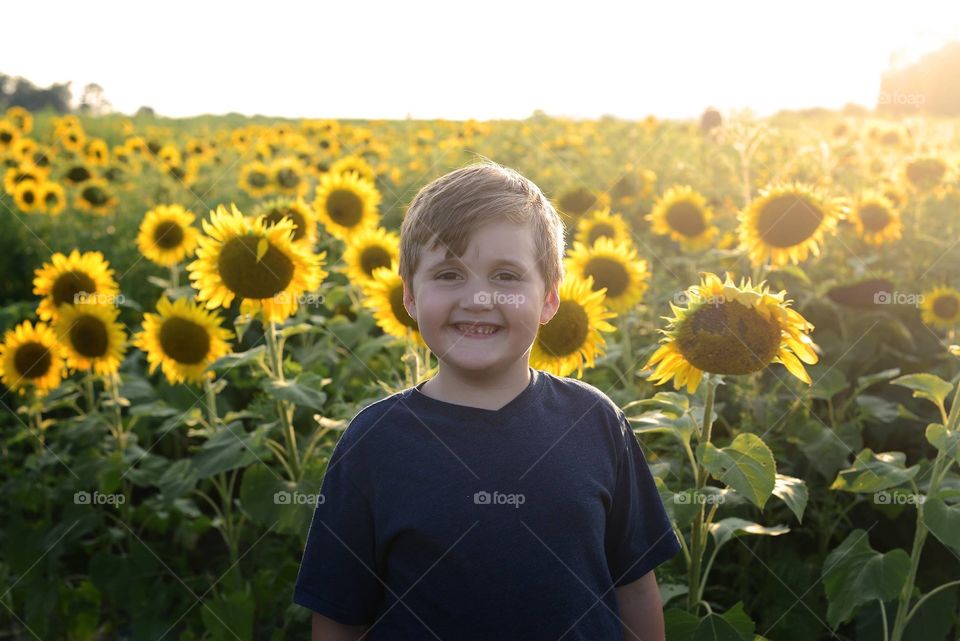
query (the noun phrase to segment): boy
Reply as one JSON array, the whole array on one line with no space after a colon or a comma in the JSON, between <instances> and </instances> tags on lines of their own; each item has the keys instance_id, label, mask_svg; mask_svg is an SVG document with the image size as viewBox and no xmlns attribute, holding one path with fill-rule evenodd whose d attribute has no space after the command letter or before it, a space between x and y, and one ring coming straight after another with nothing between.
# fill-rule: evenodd
<instances>
[{"instance_id":1,"label":"boy","mask_svg":"<svg viewBox=\"0 0 960 641\"><path fill-rule=\"evenodd\" d=\"M538 187L516 172L488 161L451 172L423 188L412 201L401 228L400 271L404 286L403 304L439 363L437 376L366 407L355 416L332 453L310 528L293 600L313 611L313 639L539 641L663 641L662 607L653 568L674 556L680 549L637 441L623 413L604 393L585 383L530 368L529 355L539 327L558 311L564 242L562 221Z\"/></svg>"}]
</instances>

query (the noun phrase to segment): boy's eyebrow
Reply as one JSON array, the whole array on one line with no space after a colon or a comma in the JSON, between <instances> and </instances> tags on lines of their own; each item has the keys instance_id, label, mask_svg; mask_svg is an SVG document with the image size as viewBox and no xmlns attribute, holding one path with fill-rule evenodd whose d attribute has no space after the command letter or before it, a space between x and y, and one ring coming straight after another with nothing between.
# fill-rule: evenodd
<instances>
[{"instance_id":1,"label":"boy's eyebrow","mask_svg":"<svg viewBox=\"0 0 960 641\"><path fill-rule=\"evenodd\" d=\"M434 269L451 264L462 264L462 260L458 257L448 257L432 264L426 269ZM509 265L521 270L528 269L523 264L508 258L501 258L495 260L493 264L496 266Z\"/></svg>"}]
</instances>

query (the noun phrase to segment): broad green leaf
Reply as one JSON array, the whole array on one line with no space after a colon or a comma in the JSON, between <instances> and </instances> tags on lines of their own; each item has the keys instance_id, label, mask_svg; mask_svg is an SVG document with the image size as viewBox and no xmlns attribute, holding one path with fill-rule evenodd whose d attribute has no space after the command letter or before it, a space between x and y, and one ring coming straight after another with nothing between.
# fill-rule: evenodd
<instances>
[{"instance_id":1,"label":"broad green leaf","mask_svg":"<svg viewBox=\"0 0 960 641\"><path fill-rule=\"evenodd\" d=\"M932 534L944 544L960 552L960 506L954 505L948 505L941 499L937 497L932 497L927 499L923 505L923 521Z\"/></svg>"},{"instance_id":2,"label":"broad green leaf","mask_svg":"<svg viewBox=\"0 0 960 641\"><path fill-rule=\"evenodd\" d=\"M939 406L943 406L945 399L953 390L953 385L937 376L929 373L921 373L902 376L890 382L893 384L903 386L913 390L913 397L926 399Z\"/></svg>"},{"instance_id":3,"label":"broad green leaf","mask_svg":"<svg viewBox=\"0 0 960 641\"><path fill-rule=\"evenodd\" d=\"M928 441L941 452L959 462L960 462L960 431L956 430L948 433L944 425L937 423L932 423L927 426L925 434Z\"/></svg>"},{"instance_id":4,"label":"broad green leaf","mask_svg":"<svg viewBox=\"0 0 960 641\"><path fill-rule=\"evenodd\" d=\"M894 452L874 453L870 448L866 448L856 456L853 466L839 472L830 489L861 493L871 493L897 486L910 480L918 474L919 467L915 465L909 468L904 468L905 454L901 452Z\"/></svg>"},{"instance_id":5,"label":"broad green leaf","mask_svg":"<svg viewBox=\"0 0 960 641\"><path fill-rule=\"evenodd\" d=\"M197 479L203 479L228 470L246 467L259 460L269 458L271 454L265 443L267 428L262 426L247 434L239 421L218 429L201 447L191 460Z\"/></svg>"},{"instance_id":6,"label":"broad green leaf","mask_svg":"<svg viewBox=\"0 0 960 641\"><path fill-rule=\"evenodd\" d=\"M665 433L670 434L684 442L689 443L696 428L693 418L687 413L676 416L657 410L658 411L647 412L636 417L627 418L636 434Z\"/></svg>"},{"instance_id":7,"label":"broad green leaf","mask_svg":"<svg viewBox=\"0 0 960 641\"><path fill-rule=\"evenodd\" d=\"M775 488L776 463L772 453L765 443L757 435L745 433L737 436L729 446L718 450L712 443L703 443L697 447L697 456L703 466L713 477L740 492L756 505L762 509Z\"/></svg>"},{"instance_id":8,"label":"broad green leaf","mask_svg":"<svg viewBox=\"0 0 960 641\"><path fill-rule=\"evenodd\" d=\"M685 584L661 583L659 586L661 597L661 603L665 605L674 598L688 594L688 586Z\"/></svg>"},{"instance_id":9,"label":"broad green leaf","mask_svg":"<svg viewBox=\"0 0 960 641\"><path fill-rule=\"evenodd\" d=\"M695 632L699 624L700 620L697 616L686 611L676 608L666 609L664 613L665 636L667 641L692 641Z\"/></svg>"},{"instance_id":10,"label":"broad green leaf","mask_svg":"<svg viewBox=\"0 0 960 641\"><path fill-rule=\"evenodd\" d=\"M863 445L861 434L857 426L850 422L841 423L836 430L832 430L816 420L813 424L816 435L805 438L801 441L801 450L816 470L827 480L835 478L838 471L846 466L850 453L860 451Z\"/></svg>"},{"instance_id":11,"label":"broad green leaf","mask_svg":"<svg viewBox=\"0 0 960 641\"><path fill-rule=\"evenodd\" d=\"M847 388L848 382L845 376L836 368L827 370L825 374L818 376L816 370L811 370L810 374L814 383L809 391L809 395L814 399L828 400L832 398L837 394Z\"/></svg>"},{"instance_id":12,"label":"broad green leaf","mask_svg":"<svg viewBox=\"0 0 960 641\"><path fill-rule=\"evenodd\" d=\"M308 333L316 333L324 330L324 326L311 323L299 323L281 328L279 334L284 338L288 338L292 336Z\"/></svg>"},{"instance_id":13,"label":"broad green leaf","mask_svg":"<svg viewBox=\"0 0 960 641\"><path fill-rule=\"evenodd\" d=\"M711 614L701 619L692 637L692 641L749 641L749 638L743 637L737 629L720 615L716 614Z\"/></svg>"},{"instance_id":14,"label":"broad green leaf","mask_svg":"<svg viewBox=\"0 0 960 641\"><path fill-rule=\"evenodd\" d=\"M166 501L171 501L186 494L196 485L197 479L196 471L188 457L178 460L169 466L159 478L156 483Z\"/></svg>"},{"instance_id":15,"label":"broad green leaf","mask_svg":"<svg viewBox=\"0 0 960 641\"><path fill-rule=\"evenodd\" d=\"M880 382L886 381L898 375L902 371L898 368L892 368L890 369L862 376L857 379L857 385L855 389L854 396L874 385Z\"/></svg>"},{"instance_id":16,"label":"broad green leaf","mask_svg":"<svg viewBox=\"0 0 960 641\"><path fill-rule=\"evenodd\" d=\"M776 536L790 532L789 528L783 525L777 525L770 527L763 526L757 523L735 517L729 517L710 524L709 530L715 541L716 547L720 547L734 538L744 534L770 536Z\"/></svg>"},{"instance_id":17,"label":"broad green leaf","mask_svg":"<svg viewBox=\"0 0 960 641\"><path fill-rule=\"evenodd\" d=\"M324 378L314 373L306 373L293 380L279 381L271 379L263 379L262 387L266 393L278 400L286 401L298 406L318 410L323 410L327 396L321 389L333 380L329 378Z\"/></svg>"},{"instance_id":18,"label":"broad green leaf","mask_svg":"<svg viewBox=\"0 0 960 641\"><path fill-rule=\"evenodd\" d=\"M238 590L222 596L217 596L204 601L201 610L201 615L203 622L213 641L231 641L253 639L254 617L255 603L252 594L245 590Z\"/></svg>"},{"instance_id":19,"label":"broad green leaf","mask_svg":"<svg viewBox=\"0 0 960 641\"><path fill-rule=\"evenodd\" d=\"M842 623L848 621L860 606L878 599L887 601L897 597L905 582L910 567L910 556L903 550L898 548L883 554L871 548L865 530L855 528L841 544L827 555L822 569L821 578L828 601L827 621L834 630Z\"/></svg>"},{"instance_id":20,"label":"broad green leaf","mask_svg":"<svg viewBox=\"0 0 960 641\"><path fill-rule=\"evenodd\" d=\"M804 481L801 479L781 474L777 474L773 495L781 499L794 514L801 523L803 515L808 499L808 490Z\"/></svg>"},{"instance_id":21,"label":"broad green leaf","mask_svg":"<svg viewBox=\"0 0 960 641\"><path fill-rule=\"evenodd\" d=\"M900 417L900 412L897 404L879 396L862 394L856 397L856 403L867 416L883 423L891 423Z\"/></svg>"},{"instance_id":22,"label":"broad green leaf","mask_svg":"<svg viewBox=\"0 0 960 641\"><path fill-rule=\"evenodd\" d=\"M251 364L264 358L266 346L261 345L242 352L234 353L225 355L212 362L208 367L209 370L220 372L229 370L239 366L243 366Z\"/></svg>"},{"instance_id":23,"label":"broad green leaf","mask_svg":"<svg viewBox=\"0 0 960 641\"><path fill-rule=\"evenodd\" d=\"M662 406L673 409L678 415L689 409L689 399L686 395L675 392L659 392L650 398L633 401L622 407L623 412L632 407L640 407L650 405Z\"/></svg>"}]
</instances>

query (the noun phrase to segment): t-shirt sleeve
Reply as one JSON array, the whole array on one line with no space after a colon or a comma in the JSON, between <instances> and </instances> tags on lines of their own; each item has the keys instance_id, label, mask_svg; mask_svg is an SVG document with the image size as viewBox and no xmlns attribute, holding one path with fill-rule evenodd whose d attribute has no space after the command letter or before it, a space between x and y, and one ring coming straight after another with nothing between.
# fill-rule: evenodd
<instances>
[{"instance_id":1,"label":"t-shirt sleeve","mask_svg":"<svg viewBox=\"0 0 960 641\"><path fill-rule=\"evenodd\" d=\"M349 446L343 436L335 447L328 465L314 511L294 591L294 602L345 625L360 625L373 622L382 584L376 574L376 559L373 515L368 498L356 488L352 479L362 463L357 456L351 457Z\"/></svg>"},{"instance_id":2,"label":"t-shirt sleeve","mask_svg":"<svg viewBox=\"0 0 960 641\"><path fill-rule=\"evenodd\" d=\"M608 566L615 587L623 586L640 578L679 552L680 546L658 492L654 480L636 437L625 416L618 412L620 421L618 443L621 453L618 465L616 487L606 521L605 538L605 549Z\"/></svg>"}]
</instances>

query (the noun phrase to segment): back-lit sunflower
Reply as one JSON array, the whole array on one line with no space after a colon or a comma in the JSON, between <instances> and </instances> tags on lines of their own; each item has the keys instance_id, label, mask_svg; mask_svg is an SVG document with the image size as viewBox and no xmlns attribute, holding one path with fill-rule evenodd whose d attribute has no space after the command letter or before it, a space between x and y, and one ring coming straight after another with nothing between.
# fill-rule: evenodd
<instances>
[{"instance_id":1,"label":"back-lit sunflower","mask_svg":"<svg viewBox=\"0 0 960 641\"><path fill-rule=\"evenodd\" d=\"M379 227L374 229L364 230L355 235L348 241L343 256L347 274L351 282L362 286L372 279L373 270L379 267L390 267L394 262L399 260L399 236L395 233Z\"/></svg>"},{"instance_id":2,"label":"back-lit sunflower","mask_svg":"<svg viewBox=\"0 0 960 641\"><path fill-rule=\"evenodd\" d=\"M646 199L652 195L656 185L657 177L653 171L648 169L638 171L631 162L624 167L624 173L613 185L610 189L610 195L614 203L625 206L632 204L638 199Z\"/></svg>"},{"instance_id":3,"label":"back-lit sunflower","mask_svg":"<svg viewBox=\"0 0 960 641\"><path fill-rule=\"evenodd\" d=\"M37 190L38 206L44 212L51 215L58 215L62 212L66 205L66 195L62 186L58 183L50 181L45 181L40 183Z\"/></svg>"},{"instance_id":4,"label":"back-lit sunflower","mask_svg":"<svg viewBox=\"0 0 960 641\"><path fill-rule=\"evenodd\" d=\"M4 172L3 190L12 195L20 184L26 182L40 183L46 180L49 175L49 170L44 168L36 167L28 163L21 163L16 167L11 167Z\"/></svg>"},{"instance_id":5,"label":"back-lit sunflower","mask_svg":"<svg viewBox=\"0 0 960 641\"><path fill-rule=\"evenodd\" d=\"M695 392L704 372L719 374L742 375L759 371L773 363L782 363L792 375L811 385L811 380L801 363L814 364L819 360L809 335L814 326L787 305L791 302L784 299L785 291L773 293L762 283L754 288L748 279L735 286L728 272L725 282L713 273L701 273L701 284L692 286L686 292L687 305L684 309L671 304L673 317L664 317L668 322L667 329L660 329L662 344L651 357L643 369L657 368L648 376L657 386L673 379L675 388L679 390L685 385L689 393Z\"/></svg>"},{"instance_id":6,"label":"back-lit sunflower","mask_svg":"<svg viewBox=\"0 0 960 641\"><path fill-rule=\"evenodd\" d=\"M82 302L94 302L102 304L112 304L120 290L113 278L113 271L101 252L96 251L81 253L75 249L67 256L59 252L53 255L50 262L35 270L33 294L43 297L36 312L43 321L54 319L58 316L58 307L63 304L76 304Z\"/></svg>"},{"instance_id":7,"label":"back-lit sunflower","mask_svg":"<svg viewBox=\"0 0 960 641\"><path fill-rule=\"evenodd\" d=\"M295 197L301 197L305 195L309 187L306 169L298 158L292 157L285 157L274 160L269 167L270 175L274 190L283 195Z\"/></svg>"},{"instance_id":8,"label":"back-lit sunflower","mask_svg":"<svg viewBox=\"0 0 960 641\"><path fill-rule=\"evenodd\" d=\"M157 313L145 313L141 331L134 337L132 344L145 352L151 375L159 365L170 384L183 382L202 383L207 366L217 359L231 352L230 340L234 337L233 332L220 326L221 320L216 312L205 310L201 305L181 297L173 302L163 296L157 303ZM207 376L213 378L213 373L208 371Z\"/></svg>"},{"instance_id":9,"label":"back-lit sunflower","mask_svg":"<svg viewBox=\"0 0 960 641\"><path fill-rule=\"evenodd\" d=\"M74 204L77 209L101 216L108 215L118 203L117 199L108 183L104 179L95 178L84 183L77 189Z\"/></svg>"},{"instance_id":10,"label":"back-lit sunflower","mask_svg":"<svg viewBox=\"0 0 960 641\"><path fill-rule=\"evenodd\" d=\"M960 323L960 291L951 287L941 286L924 293L920 306L923 322L930 326L951 329Z\"/></svg>"},{"instance_id":11,"label":"back-lit sunflower","mask_svg":"<svg viewBox=\"0 0 960 641\"><path fill-rule=\"evenodd\" d=\"M705 197L688 186L678 185L670 188L657 200L650 214L644 218L652 223L651 230L654 234L667 236L680 244L684 251L696 251L709 247L718 232L717 227L712 224L713 212Z\"/></svg>"},{"instance_id":12,"label":"back-lit sunflower","mask_svg":"<svg viewBox=\"0 0 960 641\"><path fill-rule=\"evenodd\" d=\"M268 194L272 191L272 186L270 172L266 164L260 161L253 161L246 164L241 168L238 181L240 187L253 198L260 198Z\"/></svg>"},{"instance_id":13,"label":"back-lit sunflower","mask_svg":"<svg viewBox=\"0 0 960 641\"><path fill-rule=\"evenodd\" d=\"M40 209L40 202L38 190L38 183L31 181L25 181L16 185L13 192L13 198L19 210L25 213L31 213Z\"/></svg>"},{"instance_id":14,"label":"back-lit sunflower","mask_svg":"<svg viewBox=\"0 0 960 641\"><path fill-rule=\"evenodd\" d=\"M942 184L948 172L948 165L944 159L934 156L922 156L908 161L904 168L904 174L908 183L917 191L929 191Z\"/></svg>"},{"instance_id":15,"label":"back-lit sunflower","mask_svg":"<svg viewBox=\"0 0 960 641\"><path fill-rule=\"evenodd\" d=\"M66 164L61 178L69 185L76 186L81 185L95 178L94 174L90 168L85 162L76 161Z\"/></svg>"},{"instance_id":16,"label":"back-lit sunflower","mask_svg":"<svg viewBox=\"0 0 960 641\"><path fill-rule=\"evenodd\" d=\"M530 364L535 368L549 372L557 376L567 376L576 370L578 378L582 376L584 367L593 367L596 358L602 355L606 343L600 333L616 330L607 320L617 315L604 306L604 290L595 290L591 277L585 279L573 273L567 273L559 288L559 306L557 312L549 322L540 326L530 354Z\"/></svg>"},{"instance_id":17,"label":"back-lit sunflower","mask_svg":"<svg viewBox=\"0 0 960 641\"><path fill-rule=\"evenodd\" d=\"M740 213L739 233L741 244L748 248L750 259L756 266L769 259L773 266L782 266L788 263L798 264L806 259L810 253L819 257L821 243L826 233L835 231L838 220L846 213L845 207L839 199L828 199L813 188L799 183L791 183L762 190L759 197Z\"/></svg>"},{"instance_id":18,"label":"back-lit sunflower","mask_svg":"<svg viewBox=\"0 0 960 641\"><path fill-rule=\"evenodd\" d=\"M607 238L616 242L627 241L631 239L631 234L629 226L622 216L611 212L609 206L589 213L577 222L575 240L589 246L600 238Z\"/></svg>"},{"instance_id":19,"label":"back-lit sunflower","mask_svg":"<svg viewBox=\"0 0 960 641\"><path fill-rule=\"evenodd\" d=\"M126 337L121 323L117 322L119 309L111 305L95 304L61 305L54 328L68 365L71 371L87 371L92 370L99 375L105 375L118 371L126 349Z\"/></svg>"},{"instance_id":20,"label":"back-lit sunflower","mask_svg":"<svg viewBox=\"0 0 960 641\"><path fill-rule=\"evenodd\" d=\"M90 164L99 166L106 165L110 157L109 148L104 140L97 138L93 138L88 141L84 149L84 155L86 159Z\"/></svg>"},{"instance_id":21,"label":"back-lit sunflower","mask_svg":"<svg viewBox=\"0 0 960 641\"><path fill-rule=\"evenodd\" d=\"M338 173L355 172L362 178L372 183L375 183L377 174L373 168L364 158L354 155L341 157L331 165L329 171L332 173Z\"/></svg>"},{"instance_id":22,"label":"back-lit sunflower","mask_svg":"<svg viewBox=\"0 0 960 641\"><path fill-rule=\"evenodd\" d=\"M0 155L10 152L21 136L20 132L16 125L8 120L4 119L0 119Z\"/></svg>"},{"instance_id":23,"label":"back-lit sunflower","mask_svg":"<svg viewBox=\"0 0 960 641\"><path fill-rule=\"evenodd\" d=\"M380 193L373 184L352 172L338 173L331 171L321 177L317 187L313 206L320 220L331 235L342 240L347 240L353 235L364 229L374 228L379 224L380 216L378 209L381 199Z\"/></svg>"},{"instance_id":24,"label":"back-lit sunflower","mask_svg":"<svg viewBox=\"0 0 960 641\"><path fill-rule=\"evenodd\" d=\"M30 111L20 106L12 106L7 109L3 117L8 120L23 134L29 134L33 128L33 117Z\"/></svg>"},{"instance_id":25,"label":"back-lit sunflower","mask_svg":"<svg viewBox=\"0 0 960 641\"><path fill-rule=\"evenodd\" d=\"M15 390L21 395L25 395L30 388L39 396L43 396L58 386L65 375L65 367L60 346L57 341L55 331L44 323L37 323L35 327L30 321L25 321L14 328L6 331L3 342L0 346L0 376L4 385L11 390Z\"/></svg>"},{"instance_id":26,"label":"back-lit sunflower","mask_svg":"<svg viewBox=\"0 0 960 641\"><path fill-rule=\"evenodd\" d=\"M235 297L241 299L241 313L248 314L262 313L263 322L282 322L296 311L300 296L317 289L327 274L322 267L326 254L314 254L309 247L292 241L293 223L287 217L272 225L265 224L262 219L249 220L232 204L230 213L221 204L202 225L206 235L200 238L195 260L187 265L190 280L198 291L197 299L206 303L208 309L229 306Z\"/></svg>"},{"instance_id":27,"label":"back-lit sunflower","mask_svg":"<svg viewBox=\"0 0 960 641\"><path fill-rule=\"evenodd\" d=\"M574 243L565 260L565 272L575 274L583 278L592 278L594 290L605 289L604 305L614 312L621 313L627 311L639 302L648 286L647 282L650 275L647 261L638 258L635 247L630 241L615 242L608 238L599 238L591 247L579 242Z\"/></svg>"},{"instance_id":28,"label":"back-lit sunflower","mask_svg":"<svg viewBox=\"0 0 960 641\"><path fill-rule=\"evenodd\" d=\"M266 225L272 225L285 218L289 219L293 224L293 241L302 243L311 248L315 245L317 238L317 217L312 208L302 199L277 198L259 204L254 211L253 215L262 219Z\"/></svg>"},{"instance_id":29,"label":"back-lit sunflower","mask_svg":"<svg viewBox=\"0 0 960 641\"><path fill-rule=\"evenodd\" d=\"M409 315L403 303L403 284L398 271L398 266L395 261L390 267L378 267L373 270L371 279L364 284L363 289L364 296L363 303L372 313L379 327L386 333L397 338L408 341L420 346L425 345L419 331L417 321Z\"/></svg>"},{"instance_id":30,"label":"back-lit sunflower","mask_svg":"<svg viewBox=\"0 0 960 641\"><path fill-rule=\"evenodd\" d=\"M900 213L888 199L878 193L870 192L865 192L850 213L849 219L854 224L857 234L869 245L878 246L895 241L901 237L902 226Z\"/></svg>"},{"instance_id":31,"label":"back-lit sunflower","mask_svg":"<svg viewBox=\"0 0 960 641\"><path fill-rule=\"evenodd\" d=\"M578 219L593 210L610 206L609 196L605 193L598 193L581 186L569 189L561 193L556 202L557 207L561 213L574 219Z\"/></svg>"},{"instance_id":32,"label":"back-lit sunflower","mask_svg":"<svg viewBox=\"0 0 960 641\"><path fill-rule=\"evenodd\" d=\"M192 225L195 215L177 203L172 205L159 205L146 213L139 229L137 244L142 255L158 265L168 267L173 266L192 254L198 245L199 231Z\"/></svg>"}]
</instances>

